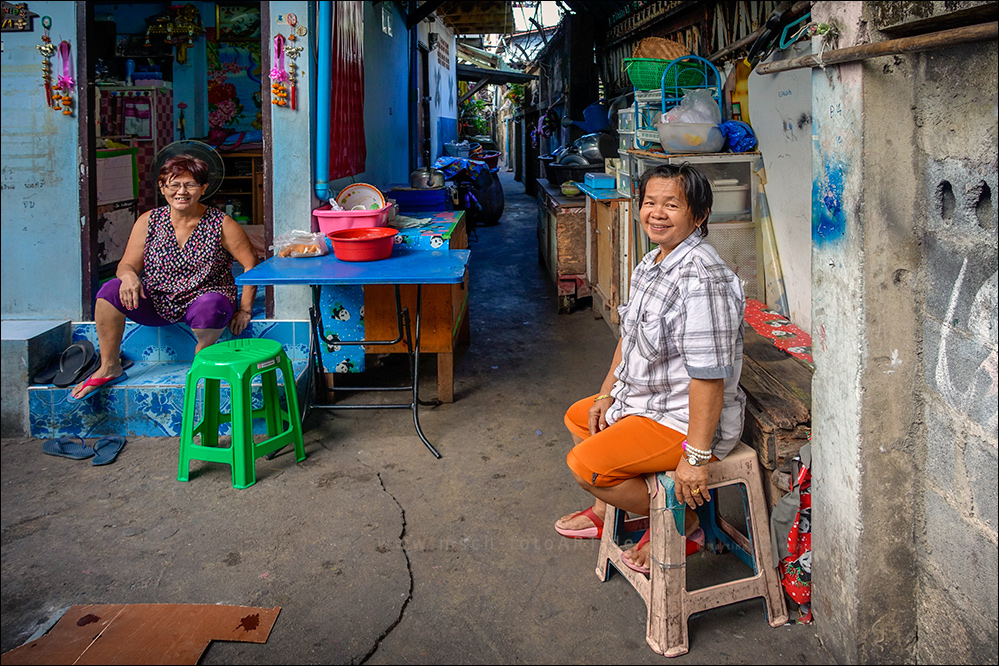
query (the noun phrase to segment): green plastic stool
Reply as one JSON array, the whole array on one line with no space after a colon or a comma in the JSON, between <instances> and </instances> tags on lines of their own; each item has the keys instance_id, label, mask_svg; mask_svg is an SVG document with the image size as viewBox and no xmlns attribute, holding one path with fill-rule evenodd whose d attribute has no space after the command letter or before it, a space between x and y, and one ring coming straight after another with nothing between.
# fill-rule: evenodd
<instances>
[{"instance_id":1,"label":"green plastic stool","mask_svg":"<svg viewBox=\"0 0 999 666\"><path fill-rule=\"evenodd\" d=\"M207 347L197 354L187 375L180 442L179 481L189 481L189 464L192 459L231 465L234 488L247 488L255 483L255 460L293 442L298 463L306 459L295 385L295 378L291 363L279 342L267 339L236 339ZM251 384L256 375L261 375L263 394L263 407L253 410L251 402ZM254 444L252 419L261 417L266 419L267 439ZM230 388L231 413L220 412L220 381L226 381ZM219 425L228 422L232 424L231 447L219 447ZM204 402L201 421L195 423L198 382L204 379ZM283 372L287 409L281 408L277 379L278 368ZM201 435L201 444L194 444L195 435Z\"/></svg>"}]
</instances>

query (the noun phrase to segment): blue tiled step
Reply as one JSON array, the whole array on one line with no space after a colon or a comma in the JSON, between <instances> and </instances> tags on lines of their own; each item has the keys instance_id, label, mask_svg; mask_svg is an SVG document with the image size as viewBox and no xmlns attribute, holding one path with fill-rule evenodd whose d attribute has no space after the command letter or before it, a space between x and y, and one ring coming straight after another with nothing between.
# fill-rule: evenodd
<instances>
[{"instance_id":1,"label":"blue tiled step","mask_svg":"<svg viewBox=\"0 0 999 666\"><path fill-rule=\"evenodd\" d=\"M129 437L150 436L179 436L186 378L194 353L195 341L190 329L182 325L158 328L140 327L128 322L121 351L135 362L127 371L128 378L122 382L101 390L89 400L69 403L68 398L72 387L58 388L51 385L29 387L30 423L31 435L36 438L49 438L67 435L89 437L117 434ZM271 338L281 342L293 365L300 400L304 398L308 354L309 324L305 321L253 321L241 337ZM97 344L95 327L92 322L74 323L73 340L88 339ZM229 410L228 387L223 383L221 410ZM254 407L260 406L259 388L252 390ZM255 431L264 432L262 420L255 420ZM219 430L225 435L229 428L227 423ZM222 339L232 339L228 331Z\"/></svg>"}]
</instances>

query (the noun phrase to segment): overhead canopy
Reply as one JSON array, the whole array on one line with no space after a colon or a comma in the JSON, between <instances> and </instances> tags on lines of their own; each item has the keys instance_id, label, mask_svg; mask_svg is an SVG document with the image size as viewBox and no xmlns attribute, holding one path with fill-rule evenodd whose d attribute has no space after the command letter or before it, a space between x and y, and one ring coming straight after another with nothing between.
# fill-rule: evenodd
<instances>
[{"instance_id":1,"label":"overhead canopy","mask_svg":"<svg viewBox=\"0 0 999 666\"><path fill-rule=\"evenodd\" d=\"M456 68L459 81L472 81L476 82L457 100L459 105L463 103L469 98L486 85L491 84L501 85L511 83L526 83L539 77L533 75L511 71L482 68L470 65L458 64Z\"/></svg>"},{"instance_id":2,"label":"overhead canopy","mask_svg":"<svg viewBox=\"0 0 999 666\"><path fill-rule=\"evenodd\" d=\"M521 72L489 69L463 64L458 64L456 68L459 81L480 81L485 79L484 85L491 84L502 85L510 83L526 83L539 77Z\"/></svg>"},{"instance_id":3,"label":"overhead canopy","mask_svg":"<svg viewBox=\"0 0 999 666\"><path fill-rule=\"evenodd\" d=\"M512 2L493 0L449 0L442 3L436 8L436 13L452 27L457 35L498 34L510 34L515 32L515 28ZM426 4L439 4L436 2L427 2Z\"/></svg>"}]
</instances>

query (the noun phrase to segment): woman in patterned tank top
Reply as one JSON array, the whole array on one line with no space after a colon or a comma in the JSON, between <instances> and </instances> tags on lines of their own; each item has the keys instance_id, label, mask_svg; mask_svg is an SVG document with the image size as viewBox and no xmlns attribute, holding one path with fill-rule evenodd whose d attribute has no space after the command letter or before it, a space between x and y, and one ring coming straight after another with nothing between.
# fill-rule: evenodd
<instances>
[{"instance_id":1,"label":"woman in patterned tank top","mask_svg":"<svg viewBox=\"0 0 999 666\"><path fill-rule=\"evenodd\" d=\"M239 335L250 322L256 287L244 287L237 308L237 293L232 271L233 258L247 271L257 263L249 238L238 223L223 212L200 203L210 179L209 167L204 161L188 155L170 158L161 168L158 179L160 191L168 204L142 214L136 221L114 278L103 285L97 294L95 317L101 360L99 369L72 390L70 400L82 399L103 387L122 380L126 376L121 367L120 348L127 318L143 325L162 326L183 321L189 325L197 340L196 353L217 341L227 326L234 335Z\"/></svg>"}]
</instances>

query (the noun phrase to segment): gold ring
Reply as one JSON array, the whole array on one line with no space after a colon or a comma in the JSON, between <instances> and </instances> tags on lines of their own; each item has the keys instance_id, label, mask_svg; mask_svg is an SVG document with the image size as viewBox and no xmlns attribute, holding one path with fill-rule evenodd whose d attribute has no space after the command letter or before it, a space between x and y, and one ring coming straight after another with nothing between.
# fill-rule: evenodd
<instances>
[{"instance_id":1,"label":"gold ring","mask_svg":"<svg viewBox=\"0 0 999 666\"><path fill-rule=\"evenodd\" d=\"M695 489L691 492L694 494L700 494L700 489Z\"/></svg>"}]
</instances>

